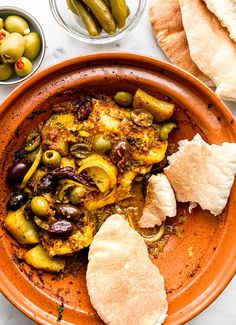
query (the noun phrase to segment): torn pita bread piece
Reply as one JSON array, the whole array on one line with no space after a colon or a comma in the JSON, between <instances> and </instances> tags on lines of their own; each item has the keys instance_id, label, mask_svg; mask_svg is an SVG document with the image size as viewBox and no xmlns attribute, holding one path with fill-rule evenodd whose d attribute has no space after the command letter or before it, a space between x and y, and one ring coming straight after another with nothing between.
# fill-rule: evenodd
<instances>
[{"instance_id":1,"label":"torn pita bread piece","mask_svg":"<svg viewBox=\"0 0 236 325\"><path fill-rule=\"evenodd\" d=\"M146 200L142 216L139 222L140 227L144 228L148 228L155 227L156 225L160 226L164 220L165 221L166 217L172 217L176 216L176 201L174 193L170 183L167 178L164 174L159 174L157 175L152 175L148 182L147 189Z\"/></svg>"},{"instance_id":2,"label":"torn pita bread piece","mask_svg":"<svg viewBox=\"0 0 236 325\"><path fill-rule=\"evenodd\" d=\"M149 258L147 248L143 239L135 230L130 227L128 222L124 220L121 215L111 215L104 223L94 238L89 251L89 260L86 277L88 291L92 305L97 311L99 316L106 324L113 325L157 325L163 323L167 313L168 305L166 298L166 293L164 287L164 280L158 269Z\"/></svg>"},{"instance_id":3,"label":"torn pita bread piece","mask_svg":"<svg viewBox=\"0 0 236 325\"><path fill-rule=\"evenodd\" d=\"M208 8L220 21L222 25L228 29L230 37L236 42L236 1L234 0L203 0L206 4Z\"/></svg>"},{"instance_id":4,"label":"torn pita bread piece","mask_svg":"<svg viewBox=\"0 0 236 325\"><path fill-rule=\"evenodd\" d=\"M222 26L217 18L207 8L205 4L202 0L179 0L182 15L182 19L190 50L191 57L198 67L216 83L216 94L223 99L227 100L236 101L236 48L235 44L230 37L226 29Z\"/></svg>"},{"instance_id":5,"label":"torn pita bread piece","mask_svg":"<svg viewBox=\"0 0 236 325\"><path fill-rule=\"evenodd\" d=\"M151 23L154 35L157 40L159 45L165 54L170 60L171 62L184 69L191 73L204 82L209 86L214 86L214 83L210 79L210 78L203 74L192 60L190 56L189 49L184 29L182 23L181 13L179 5L179 0L151 0L150 9L150 15Z\"/></svg>"},{"instance_id":6,"label":"torn pita bread piece","mask_svg":"<svg viewBox=\"0 0 236 325\"><path fill-rule=\"evenodd\" d=\"M179 142L179 151L168 157L170 165L164 169L164 173L168 178L175 192L177 201L182 202L190 202L199 204L203 210L208 210L216 216L221 214L226 205L234 180L234 176L236 172L236 144L226 142L221 145L207 144L198 133L191 141L183 140ZM193 203L190 208L194 208Z\"/></svg>"}]
</instances>

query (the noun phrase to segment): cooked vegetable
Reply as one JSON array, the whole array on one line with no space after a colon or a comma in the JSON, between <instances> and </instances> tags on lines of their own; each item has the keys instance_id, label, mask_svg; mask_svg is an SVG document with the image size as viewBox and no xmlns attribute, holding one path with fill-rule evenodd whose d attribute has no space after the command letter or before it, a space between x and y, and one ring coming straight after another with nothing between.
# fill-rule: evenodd
<instances>
[{"instance_id":1,"label":"cooked vegetable","mask_svg":"<svg viewBox=\"0 0 236 325\"><path fill-rule=\"evenodd\" d=\"M60 272L64 270L65 266L65 259L57 257L58 258L53 258L48 256L42 245L38 245L33 248L27 252L26 252L24 256L24 260L30 265L37 269L42 270L49 272Z\"/></svg>"},{"instance_id":2,"label":"cooked vegetable","mask_svg":"<svg viewBox=\"0 0 236 325\"><path fill-rule=\"evenodd\" d=\"M91 10L105 31L109 34L114 34L116 31L116 25L113 17L111 13L107 7L102 0L83 0L83 1Z\"/></svg>"},{"instance_id":3,"label":"cooked vegetable","mask_svg":"<svg viewBox=\"0 0 236 325\"><path fill-rule=\"evenodd\" d=\"M35 196L31 201L30 205L33 213L40 218L45 218L49 217L50 214L52 214L52 211L48 202L44 197L40 196Z\"/></svg>"},{"instance_id":4,"label":"cooked vegetable","mask_svg":"<svg viewBox=\"0 0 236 325\"><path fill-rule=\"evenodd\" d=\"M111 189L116 185L117 181L117 168L108 161L106 160L104 156L95 154L94 154L89 157L90 158L85 159L80 162L81 167L79 168L78 173L80 173L85 170L87 171L88 175L92 178L99 189L102 193L106 192L107 190Z\"/></svg>"},{"instance_id":5,"label":"cooked vegetable","mask_svg":"<svg viewBox=\"0 0 236 325\"><path fill-rule=\"evenodd\" d=\"M95 151L95 152L99 153L104 154L109 151L111 150L111 143L109 139L107 138L102 134L98 134L95 138L93 143L93 147Z\"/></svg>"},{"instance_id":6,"label":"cooked vegetable","mask_svg":"<svg viewBox=\"0 0 236 325\"><path fill-rule=\"evenodd\" d=\"M76 185L72 184L66 182L61 188L58 193L58 200L63 203L68 203L70 202L69 195L69 194L75 186Z\"/></svg>"},{"instance_id":7,"label":"cooked vegetable","mask_svg":"<svg viewBox=\"0 0 236 325\"><path fill-rule=\"evenodd\" d=\"M146 243L151 243L155 242L159 240L163 237L165 230L165 223L162 223L162 224L159 228L157 233L155 235L149 236L148 236L141 234Z\"/></svg>"},{"instance_id":8,"label":"cooked vegetable","mask_svg":"<svg viewBox=\"0 0 236 325\"><path fill-rule=\"evenodd\" d=\"M55 150L48 150L43 153L43 157L42 157L44 165L49 168L52 169L54 169L60 167L61 161L61 157L60 153Z\"/></svg>"},{"instance_id":9,"label":"cooked vegetable","mask_svg":"<svg viewBox=\"0 0 236 325\"><path fill-rule=\"evenodd\" d=\"M177 126L175 123L171 122L166 124L165 124L161 127L160 134L160 139L163 141L167 140L170 132L174 129L178 127Z\"/></svg>"},{"instance_id":10,"label":"cooked vegetable","mask_svg":"<svg viewBox=\"0 0 236 325\"><path fill-rule=\"evenodd\" d=\"M155 121L158 122L162 122L170 118L173 114L175 105L167 102L162 101L148 94L140 89L138 89L135 94L133 98L133 105L134 109L144 109L150 112L153 116Z\"/></svg>"},{"instance_id":11,"label":"cooked vegetable","mask_svg":"<svg viewBox=\"0 0 236 325\"><path fill-rule=\"evenodd\" d=\"M112 14L119 29L123 28L125 25L126 20L127 16L127 7L126 0L109 0L109 1L111 8Z\"/></svg>"},{"instance_id":12,"label":"cooked vegetable","mask_svg":"<svg viewBox=\"0 0 236 325\"><path fill-rule=\"evenodd\" d=\"M5 19L5 28L8 32L13 33L19 33L23 35L30 33L29 25L25 19L19 16L13 15L9 16Z\"/></svg>"},{"instance_id":13,"label":"cooked vegetable","mask_svg":"<svg viewBox=\"0 0 236 325\"><path fill-rule=\"evenodd\" d=\"M32 176L36 170L41 161L42 157L42 148L40 148L37 155L35 160L28 171L27 172L22 181L21 186L20 184L20 189L26 188L25 187L26 185L29 180Z\"/></svg>"},{"instance_id":14,"label":"cooked vegetable","mask_svg":"<svg viewBox=\"0 0 236 325\"><path fill-rule=\"evenodd\" d=\"M39 146L41 141L41 137L39 133L33 132L35 133L32 133L27 137L25 145L25 151L29 152L33 151Z\"/></svg>"},{"instance_id":15,"label":"cooked vegetable","mask_svg":"<svg viewBox=\"0 0 236 325\"><path fill-rule=\"evenodd\" d=\"M17 184L21 183L24 177L27 173L29 169L29 168L28 164L24 161L16 161L8 170L7 175L7 179L10 184Z\"/></svg>"},{"instance_id":16,"label":"cooked vegetable","mask_svg":"<svg viewBox=\"0 0 236 325\"><path fill-rule=\"evenodd\" d=\"M75 160L76 159L72 158L62 157L61 159L60 168L68 167L72 167L70 168L76 169Z\"/></svg>"},{"instance_id":17,"label":"cooked vegetable","mask_svg":"<svg viewBox=\"0 0 236 325\"><path fill-rule=\"evenodd\" d=\"M136 124L144 127L148 127L152 125L153 121L153 115L149 112L143 109L136 109L131 112L131 117L132 121Z\"/></svg>"},{"instance_id":18,"label":"cooked vegetable","mask_svg":"<svg viewBox=\"0 0 236 325\"><path fill-rule=\"evenodd\" d=\"M125 172L121 180L120 181L120 185L112 190L112 192L106 196L99 199L85 201L85 206L88 210L92 211L114 203L117 202L124 200L130 197L131 196L130 192L132 184L132 182L136 175L137 174L131 171L126 171L128 172Z\"/></svg>"},{"instance_id":19,"label":"cooked vegetable","mask_svg":"<svg viewBox=\"0 0 236 325\"><path fill-rule=\"evenodd\" d=\"M16 239L19 244L26 245L36 244L40 242L38 236L36 229L33 222L31 220L27 219L25 215L24 214L24 210L25 206L24 206L19 209L15 211L9 211L6 218L5 219L5 225L7 229L15 239Z\"/></svg>"},{"instance_id":20,"label":"cooked vegetable","mask_svg":"<svg viewBox=\"0 0 236 325\"><path fill-rule=\"evenodd\" d=\"M80 16L90 36L99 36L101 32L102 29L101 28L96 22L85 6L80 2L76 0L71 0L69 1L67 0L67 2L70 8L76 15Z\"/></svg>"},{"instance_id":21,"label":"cooked vegetable","mask_svg":"<svg viewBox=\"0 0 236 325\"><path fill-rule=\"evenodd\" d=\"M127 107L131 106L133 99L133 97L131 93L123 91L119 91L119 93L118 91L114 97L115 102L120 105L126 107Z\"/></svg>"}]
</instances>

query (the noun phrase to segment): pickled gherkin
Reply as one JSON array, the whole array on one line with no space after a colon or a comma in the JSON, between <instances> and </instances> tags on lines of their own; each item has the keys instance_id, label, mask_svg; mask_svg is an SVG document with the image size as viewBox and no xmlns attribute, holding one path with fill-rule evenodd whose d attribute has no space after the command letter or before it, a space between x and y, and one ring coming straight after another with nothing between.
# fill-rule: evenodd
<instances>
[{"instance_id":1,"label":"pickled gherkin","mask_svg":"<svg viewBox=\"0 0 236 325\"><path fill-rule=\"evenodd\" d=\"M92 16L85 6L82 3L75 0L67 0L67 3L72 12L77 15L80 16L90 36L96 36L100 35L102 29L101 28L97 22Z\"/></svg>"},{"instance_id":2,"label":"pickled gherkin","mask_svg":"<svg viewBox=\"0 0 236 325\"><path fill-rule=\"evenodd\" d=\"M116 31L116 25L113 17L110 11L106 5L102 0L83 0L83 1L91 10L99 22L100 24L107 33L111 35L115 33Z\"/></svg>"},{"instance_id":3,"label":"pickled gherkin","mask_svg":"<svg viewBox=\"0 0 236 325\"><path fill-rule=\"evenodd\" d=\"M111 7L111 11L116 23L118 28L120 29L124 27L125 25L126 20L127 16L127 5L125 0L109 0Z\"/></svg>"}]
</instances>

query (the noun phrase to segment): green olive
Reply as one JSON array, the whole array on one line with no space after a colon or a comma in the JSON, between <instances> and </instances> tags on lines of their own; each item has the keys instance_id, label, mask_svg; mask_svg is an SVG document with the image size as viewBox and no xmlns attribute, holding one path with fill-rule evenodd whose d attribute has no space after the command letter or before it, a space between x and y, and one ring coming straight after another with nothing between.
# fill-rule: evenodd
<instances>
[{"instance_id":1,"label":"green olive","mask_svg":"<svg viewBox=\"0 0 236 325\"><path fill-rule=\"evenodd\" d=\"M120 91L119 93L118 91L114 97L115 102L119 105L122 106L127 107L131 106L133 98L132 94L128 92Z\"/></svg>"},{"instance_id":2,"label":"green olive","mask_svg":"<svg viewBox=\"0 0 236 325\"><path fill-rule=\"evenodd\" d=\"M160 132L160 136L159 134L161 140L163 141L167 140L170 132L175 128L177 128L177 125L175 123L171 122L164 124L161 128Z\"/></svg>"},{"instance_id":3,"label":"green olive","mask_svg":"<svg viewBox=\"0 0 236 325\"><path fill-rule=\"evenodd\" d=\"M23 55L32 61L33 60L37 57L40 52L41 48L41 39L39 35L35 32L32 32L24 36L25 44L25 50Z\"/></svg>"},{"instance_id":4,"label":"green olive","mask_svg":"<svg viewBox=\"0 0 236 325\"><path fill-rule=\"evenodd\" d=\"M13 66L11 64L7 63L1 63L0 66L0 81L3 81L8 79L13 75L14 71Z\"/></svg>"},{"instance_id":5,"label":"green olive","mask_svg":"<svg viewBox=\"0 0 236 325\"><path fill-rule=\"evenodd\" d=\"M84 198L87 192L87 191L84 187L80 186L76 186L71 192L69 198L71 203L75 205L77 205L81 202L81 198Z\"/></svg>"},{"instance_id":6,"label":"green olive","mask_svg":"<svg viewBox=\"0 0 236 325\"><path fill-rule=\"evenodd\" d=\"M2 18L0 18L0 29L3 29L4 25L4 22Z\"/></svg>"},{"instance_id":7,"label":"green olive","mask_svg":"<svg viewBox=\"0 0 236 325\"><path fill-rule=\"evenodd\" d=\"M50 213L51 209L48 202L47 201L44 197L40 196L35 196L31 201L30 205L31 207L32 212L37 216L41 218L46 218Z\"/></svg>"},{"instance_id":8,"label":"green olive","mask_svg":"<svg viewBox=\"0 0 236 325\"><path fill-rule=\"evenodd\" d=\"M24 77L32 72L33 68L31 61L27 58L25 57L21 57L21 58L17 60L14 66L14 67L16 74L22 77Z\"/></svg>"},{"instance_id":9,"label":"green olive","mask_svg":"<svg viewBox=\"0 0 236 325\"><path fill-rule=\"evenodd\" d=\"M30 33L29 25L25 19L19 16L13 15L9 16L8 16L5 21L5 28L8 32L13 33L15 32L24 35Z\"/></svg>"},{"instance_id":10,"label":"green olive","mask_svg":"<svg viewBox=\"0 0 236 325\"><path fill-rule=\"evenodd\" d=\"M93 150L92 146L89 145L85 143L81 142L77 143L76 143L70 146L70 151L73 157L75 158L82 159L86 158L90 155Z\"/></svg>"},{"instance_id":11,"label":"green olive","mask_svg":"<svg viewBox=\"0 0 236 325\"><path fill-rule=\"evenodd\" d=\"M22 57L24 50L25 46L24 45L24 38L21 34L17 33L13 33L6 37L4 41L5 42L2 42L0 49L0 54L3 61L7 63L15 63L18 59Z\"/></svg>"},{"instance_id":12,"label":"green olive","mask_svg":"<svg viewBox=\"0 0 236 325\"><path fill-rule=\"evenodd\" d=\"M96 136L93 143L94 150L99 153L105 153L111 150L111 143L104 135L100 134Z\"/></svg>"},{"instance_id":13,"label":"green olive","mask_svg":"<svg viewBox=\"0 0 236 325\"><path fill-rule=\"evenodd\" d=\"M44 152L43 157L43 162L46 167L53 169L60 167L61 161L61 157L60 153L54 150L48 150Z\"/></svg>"},{"instance_id":14,"label":"green olive","mask_svg":"<svg viewBox=\"0 0 236 325\"><path fill-rule=\"evenodd\" d=\"M10 33L3 29L0 29L0 44L2 44L5 39L10 35Z\"/></svg>"}]
</instances>

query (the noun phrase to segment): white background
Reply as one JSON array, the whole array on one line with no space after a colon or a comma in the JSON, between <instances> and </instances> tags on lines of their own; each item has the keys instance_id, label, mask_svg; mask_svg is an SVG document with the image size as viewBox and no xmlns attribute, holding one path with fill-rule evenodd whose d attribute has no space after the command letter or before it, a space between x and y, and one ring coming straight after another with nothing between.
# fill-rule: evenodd
<instances>
[{"instance_id":1,"label":"white background","mask_svg":"<svg viewBox=\"0 0 236 325\"><path fill-rule=\"evenodd\" d=\"M46 55L43 63L41 69L53 64L69 58L92 52L107 51L127 51L147 55L166 60L165 56L157 46L151 32L148 19L148 9L147 7L144 16L134 31L120 41L107 45L92 45L84 44L68 36L57 24L54 20L50 12L48 0L0 0L0 6L16 6L24 9L28 11L39 20L45 32L47 45ZM200 325L204 324L211 325L236 325L236 279L235 277L221 295L204 311L198 316L188 323L188 325ZM0 294L0 325L31 325L35 324L17 310ZM0 85L0 101L1 103L14 87ZM236 114L236 104L229 104L231 110Z\"/></svg>"}]
</instances>

